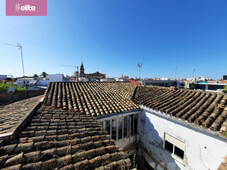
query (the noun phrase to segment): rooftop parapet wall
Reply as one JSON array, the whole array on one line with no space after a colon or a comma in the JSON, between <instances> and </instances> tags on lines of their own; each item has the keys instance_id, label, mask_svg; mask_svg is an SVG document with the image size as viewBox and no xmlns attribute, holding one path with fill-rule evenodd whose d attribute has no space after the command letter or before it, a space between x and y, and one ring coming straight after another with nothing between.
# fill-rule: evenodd
<instances>
[{"instance_id":1,"label":"rooftop parapet wall","mask_svg":"<svg viewBox=\"0 0 227 170\"><path fill-rule=\"evenodd\" d=\"M14 132L17 128L17 124L19 126L31 113L34 108L42 101L43 95L39 96L38 96L27 99L22 100L0 107L0 138L8 134L9 135Z\"/></svg>"},{"instance_id":2,"label":"rooftop parapet wall","mask_svg":"<svg viewBox=\"0 0 227 170\"><path fill-rule=\"evenodd\" d=\"M12 94L10 94L6 92L1 92L0 95L0 106L5 104L10 103L21 100L29 98L40 95L44 94L45 91L43 90L37 90L33 91L18 91Z\"/></svg>"}]
</instances>

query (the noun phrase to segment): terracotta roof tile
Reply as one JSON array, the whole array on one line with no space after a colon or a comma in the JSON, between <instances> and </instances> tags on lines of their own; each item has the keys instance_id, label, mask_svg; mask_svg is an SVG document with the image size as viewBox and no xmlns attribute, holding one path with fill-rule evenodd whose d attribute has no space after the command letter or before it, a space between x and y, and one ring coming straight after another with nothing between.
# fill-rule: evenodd
<instances>
[{"instance_id":1,"label":"terracotta roof tile","mask_svg":"<svg viewBox=\"0 0 227 170\"><path fill-rule=\"evenodd\" d=\"M119 152L110 136L106 134L99 122L97 122L95 117L86 116L79 113L65 111L47 110L46 111L44 106L43 111L39 110L37 112L33 117L30 124L21 132L15 140L7 141L6 139L0 146L0 169L8 168L9 169L19 168L26 169L78 169L92 169L107 165L113 161L118 161L124 158L123 152ZM59 121L52 123L53 121L60 117L65 117ZM126 165L120 167L126 167Z\"/></svg>"},{"instance_id":2,"label":"terracotta roof tile","mask_svg":"<svg viewBox=\"0 0 227 170\"><path fill-rule=\"evenodd\" d=\"M69 110L82 113L93 116L102 116L108 114L123 112L138 109L140 108L131 100L131 98L137 86L130 83L101 83L95 82L97 83L51 83L48 88L46 92L45 105L54 108L60 108L64 110Z\"/></svg>"},{"instance_id":3,"label":"terracotta roof tile","mask_svg":"<svg viewBox=\"0 0 227 170\"><path fill-rule=\"evenodd\" d=\"M151 108L168 114L174 117L179 118L188 122L196 124L212 130L223 132L227 132L227 95L217 94L207 92L199 91L195 91L179 89L174 89L159 87L143 87L141 86L137 88L133 101L138 104L146 106Z\"/></svg>"},{"instance_id":4,"label":"terracotta roof tile","mask_svg":"<svg viewBox=\"0 0 227 170\"><path fill-rule=\"evenodd\" d=\"M39 102L40 99L44 97L43 95L39 96L26 99L19 101L3 106L0 107L0 134L1 134L13 131L14 127L18 124L17 123L23 120Z\"/></svg>"}]
</instances>

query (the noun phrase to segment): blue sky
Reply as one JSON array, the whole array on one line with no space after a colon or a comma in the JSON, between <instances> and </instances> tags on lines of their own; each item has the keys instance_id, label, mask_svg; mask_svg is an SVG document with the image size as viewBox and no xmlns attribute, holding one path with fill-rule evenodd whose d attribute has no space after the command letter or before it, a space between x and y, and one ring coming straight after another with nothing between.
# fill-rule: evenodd
<instances>
[{"instance_id":1,"label":"blue sky","mask_svg":"<svg viewBox=\"0 0 227 170\"><path fill-rule=\"evenodd\" d=\"M186 78L192 76L192 70L194 67L196 76L205 76L209 78L221 78L223 74L227 74L227 0L64 0L48 0L48 12L47 16L23 17L9 17L5 16L5 0L1 0L0 5L0 74L7 74L17 76L22 76L22 69L20 55L19 51L13 47L4 45L3 43L17 44L17 41L21 43L23 47L25 68L26 75L41 74L42 71L52 74L57 73L63 73L66 75L73 75L74 68L60 66L61 64L66 65L80 65L83 60L86 73L98 71L105 73L109 77L115 77L123 74L132 77L139 77L139 72L137 66L138 62L144 64L141 73L141 77L175 77L176 68L177 66L177 78Z\"/></svg>"}]
</instances>

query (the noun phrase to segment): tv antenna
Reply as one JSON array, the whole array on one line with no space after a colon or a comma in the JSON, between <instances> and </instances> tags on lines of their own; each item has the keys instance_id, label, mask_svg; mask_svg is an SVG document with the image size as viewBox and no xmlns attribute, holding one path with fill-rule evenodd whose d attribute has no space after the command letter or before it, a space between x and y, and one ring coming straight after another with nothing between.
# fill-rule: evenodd
<instances>
[{"instance_id":1,"label":"tv antenna","mask_svg":"<svg viewBox=\"0 0 227 170\"><path fill-rule=\"evenodd\" d=\"M193 73L193 79L195 76L195 69L194 68L192 69Z\"/></svg>"},{"instance_id":2,"label":"tv antenna","mask_svg":"<svg viewBox=\"0 0 227 170\"><path fill-rule=\"evenodd\" d=\"M22 65L23 73L23 77L25 77L24 64L23 58L22 45L19 43L17 43L17 45L10 44L6 43L3 44L7 45L12 46L19 48L17 49L20 50L21 54Z\"/></svg>"},{"instance_id":3,"label":"tv antenna","mask_svg":"<svg viewBox=\"0 0 227 170\"><path fill-rule=\"evenodd\" d=\"M140 78L141 73L142 63L138 63L137 66L139 69L139 80Z\"/></svg>"}]
</instances>

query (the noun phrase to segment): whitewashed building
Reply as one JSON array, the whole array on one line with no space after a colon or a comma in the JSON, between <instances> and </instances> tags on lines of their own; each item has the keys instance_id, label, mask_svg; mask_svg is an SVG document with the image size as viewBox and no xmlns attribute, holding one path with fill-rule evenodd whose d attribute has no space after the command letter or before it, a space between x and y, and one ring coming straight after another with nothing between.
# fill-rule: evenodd
<instances>
[{"instance_id":1,"label":"whitewashed building","mask_svg":"<svg viewBox=\"0 0 227 170\"><path fill-rule=\"evenodd\" d=\"M32 83L36 80L32 77L21 77L23 78L18 78L14 84L21 86L24 86Z\"/></svg>"},{"instance_id":2,"label":"whitewashed building","mask_svg":"<svg viewBox=\"0 0 227 170\"><path fill-rule=\"evenodd\" d=\"M145 168L162 169L172 169L176 170L181 169L185 169L189 170L196 169L202 170L211 169L217 169L221 163L226 161L227 153L227 138L221 135L226 135L227 129L227 96L203 92L198 92L183 90L170 90L169 88L145 87L140 87L137 90L136 101L140 104L141 112L138 117L138 142L140 146L137 153L141 161Z\"/></svg>"},{"instance_id":3,"label":"whitewashed building","mask_svg":"<svg viewBox=\"0 0 227 170\"><path fill-rule=\"evenodd\" d=\"M191 125L189 125L182 121L172 119L168 116L162 113L146 107L140 107L143 109L139 117L139 123L138 132L139 140L141 144L151 155L145 153L140 151L140 155L142 155L150 166L155 169L164 169L160 164L169 169L198 169L202 170L209 169L217 169L221 162L224 161L227 154L227 146L226 139L216 134L203 129L196 128Z\"/></svg>"},{"instance_id":4,"label":"whitewashed building","mask_svg":"<svg viewBox=\"0 0 227 170\"><path fill-rule=\"evenodd\" d=\"M37 83L38 86L42 86L47 87L50 82L61 82L65 81L64 78L64 74L49 74L45 77L47 78L39 78L38 82Z\"/></svg>"}]
</instances>

